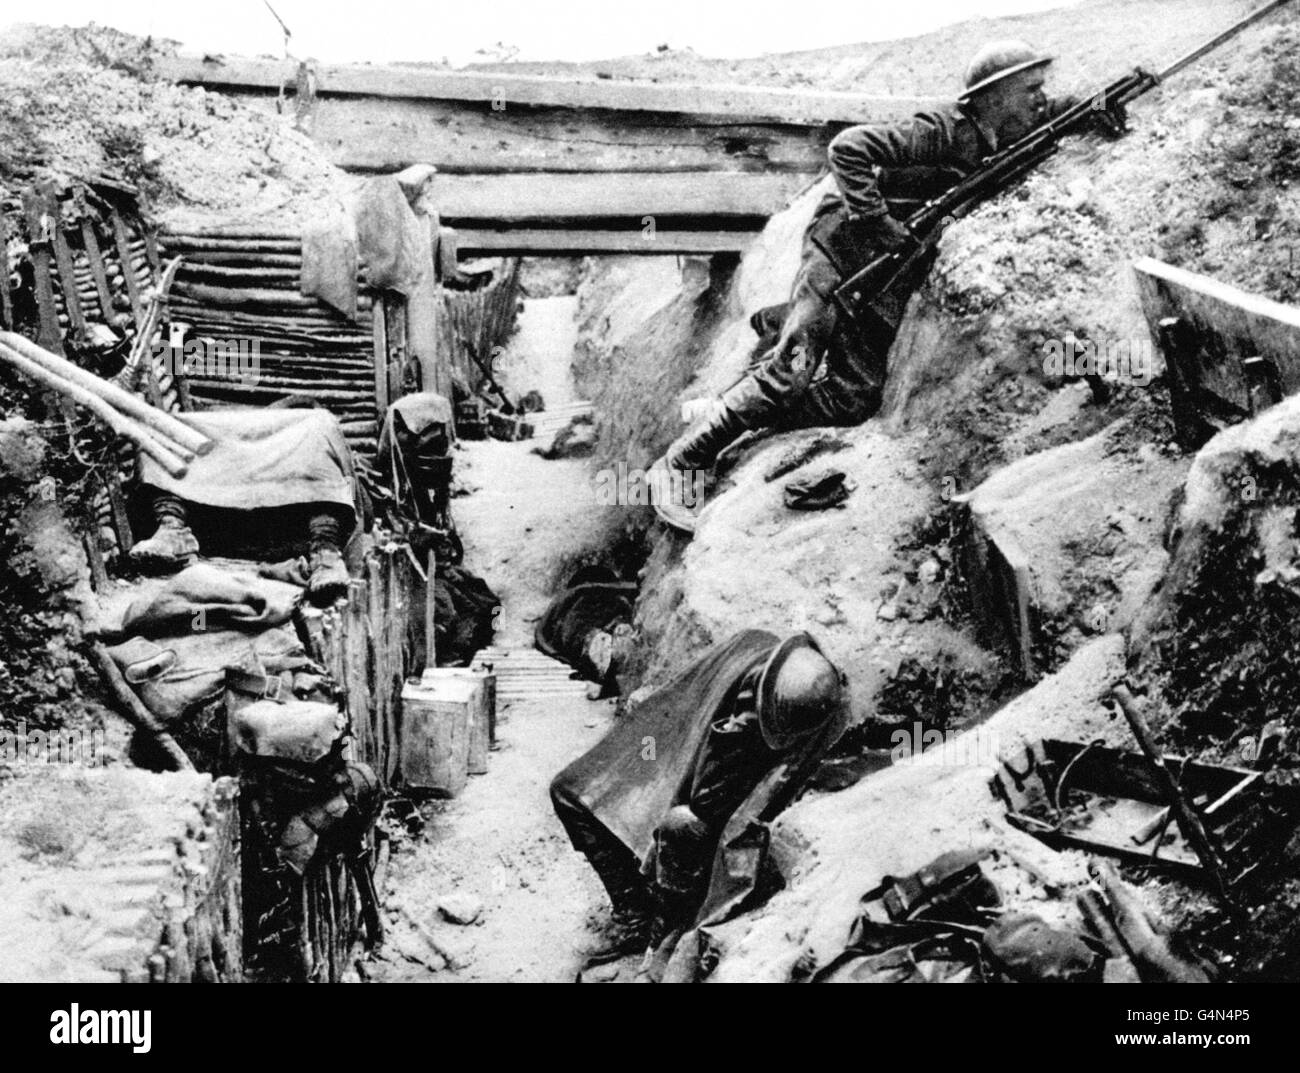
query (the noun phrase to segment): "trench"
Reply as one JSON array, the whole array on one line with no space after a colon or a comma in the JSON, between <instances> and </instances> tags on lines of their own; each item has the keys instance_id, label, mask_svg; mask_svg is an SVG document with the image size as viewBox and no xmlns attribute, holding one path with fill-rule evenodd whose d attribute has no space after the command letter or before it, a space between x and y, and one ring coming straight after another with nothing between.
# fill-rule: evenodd
<instances>
[{"instance_id":1,"label":"trench","mask_svg":"<svg viewBox=\"0 0 1300 1073\"><path fill-rule=\"evenodd\" d=\"M573 980L608 911L604 893L584 857L573 850L551 807L547 788L555 774L599 739L613 719L613 702L576 695L507 700L498 705L498 737L485 774L471 777L465 789L452 799L421 803L422 832L395 852L384 892L393 935L372 969L379 980L555 982ZM533 442L464 441L457 456L457 481L468 493L453 499L453 514L465 545L465 561L493 587L502 601L494 646L527 649L533 644L533 629L568 561L601 539L589 494L589 463L583 459L546 460L532 453ZM549 408L574 401L575 393L570 366L577 336L575 296L525 298L518 329L497 366L510 395L539 390ZM453 894L479 908L473 924L455 926L439 914L439 901Z\"/></svg>"}]
</instances>

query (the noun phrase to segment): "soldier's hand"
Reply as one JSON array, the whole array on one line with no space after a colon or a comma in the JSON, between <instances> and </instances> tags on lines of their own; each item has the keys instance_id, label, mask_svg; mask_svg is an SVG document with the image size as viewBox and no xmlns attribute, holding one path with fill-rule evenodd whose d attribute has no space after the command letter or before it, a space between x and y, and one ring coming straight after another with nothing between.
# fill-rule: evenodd
<instances>
[{"instance_id":1,"label":"soldier's hand","mask_svg":"<svg viewBox=\"0 0 1300 1073\"><path fill-rule=\"evenodd\" d=\"M890 214L886 213L865 222L868 236L878 247L893 252L915 241L911 232Z\"/></svg>"},{"instance_id":2,"label":"soldier's hand","mask_svg":"<svg viewBox=\"0 0 1300 1073\"><path fill-rule=\"evenodd\" d=\"M1100 97L1092 102L1093 128L1107 138L1116 139L1128 131L1128 120L1126 106L1119 100L1108 101Z\"/></svg>"}]
</instances>

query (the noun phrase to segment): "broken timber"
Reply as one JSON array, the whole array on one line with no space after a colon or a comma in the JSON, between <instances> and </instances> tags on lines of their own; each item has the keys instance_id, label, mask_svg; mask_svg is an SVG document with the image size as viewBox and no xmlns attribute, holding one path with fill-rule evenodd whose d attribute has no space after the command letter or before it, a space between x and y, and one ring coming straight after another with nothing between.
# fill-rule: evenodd
<instances>
[{"instance_id":1,"label":"broken timber","mask_svg":"<svg viewBox=\"0 0 1300 1073\"><path fill-rule=\"evenodd\" d=\"M1267 786L1260 773L1242 768L1212 765L1161 755L1158 768L1149 755L1092 744L1043 739L1003 757L991 787L1008 808L1008 821L1054 848L1077 848L1158 869L1235 894L1267 880L1286 859L1288 842L1300 819L1300 801L1292 788ZM1214 842L1220 875L1211 875L1193 842L1173 820L1168 778L1172 765L1180 794L1197 810L1197 822Z\"/></svg>"},{"instance_id":2,"label":"broken timber","mask_svg":"<svg viewBox=\"0 0 1300 1073\"><path fill-rule=\"evenodd\" d=\"M1300 390L1300 310L1150 258L1143 258L1134 264L1143 308L1154 338L1165 360L1177 433L1184 447L1197 447L1216 432Z\"/></svg>"}]
</instances>

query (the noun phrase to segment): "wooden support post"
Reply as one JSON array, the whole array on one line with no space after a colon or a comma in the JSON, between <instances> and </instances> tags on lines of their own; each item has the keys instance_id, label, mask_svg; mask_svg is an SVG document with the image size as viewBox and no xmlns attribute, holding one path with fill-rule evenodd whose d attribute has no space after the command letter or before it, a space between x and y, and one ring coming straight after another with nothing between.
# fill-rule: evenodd
<instances>
[{"instance_id":1,"label":"wooden support post","mask_svg":"<svg viewBox=\"0 0 1300 1073\"><path fill-rule=\"evenodd\" d=\"M147 225L143 228L144 248L147 261L156 279L162 276L162 267L157 245L153 231Z\"/></svg>"},{"instance_id":2,"label":"wooden support post","mask_svg":"<svg viewBox=\"0 0 1300 1073\"><path fill-rule=\"evenodd\" d=\"M436 552L431 548L428 553L427 564L427 574L424 627L425 631L425 669L436 669Z\"/></svg>"},{"instance_id":3,"label":"wooden support post","mask_svg":"<svg viewBox=\"0 0 1300 1073\"><path fill-rule=\"evenodd\" d=\"M110 221L114 236L114 241L137 330L142 330L147 316L136 274L133 267L133 257L130 245L130 238L124 222L115 208L110 214Z\"/></svg>"},{"instance_id":4,"label":"wooden support post","mask_svg":"<svg viewBox=\"0 0 1300 1073\"><path fill-rule=\"evenodd\" d=\"M174 360L172 374L176 392L178 407L182 412L190 412L193 408L189 387L189 379L183 369L183 362ZM184 331L182 326L168 321L170 352L174 355L181 354L184 343Z\"/></svg>"},{"instance_id":5,"label":"wooden support post","mask_svg":"<svg viewBox=\"0 0 1300 1073\"><path fill-rule=\"evenodd\" d=\"M382 424L390 403L388 385L387 297L378 294L375 299L373 318L374 386L375 403L377 419Z\"/></svg>"},{"instance_id":6,"label":"wooden support post","mask_svg":"<svg viewBox=\"0 0 1300 1073\"><path fill-rule=\"evenodd\" d=\"M134 540L120 478L115 461L111 459L100 472L110 506L114 527L120 552L124 557L134 545Z\"/></svg>"},{"instance_id":7,"label":"wooden support post","mask_svg":"<svg viewBox=\"0 0 1300 1073\"><path fill-rule=\"evenodd\" d=\"M409 351L408 340L408 302L402 295L393 292L385 301L386 339L387 347L386 364L384 372L385 394L387 401L385 409L404 394L402 379Z\"/></svg>"},{"instance_id":8,"label":"wooden support post","mask_svg":"<svg viewBox=\"0 0 1300 1073\"><path fill-rule=\"evenodd\" d=\"M381 684L388 697L387 722L388 734L392 747L390 758L390 779L396 778L401 766L402 729L401 720L401 692L405 677L407 662L405 647L410 604L409 583L406 577L408 560L397 544L390 544L381 550L386 581L386 613L383 623L387 656L386 676Z\"/></svg>"},{"instance_id":9,"label":"wooden support post","mask_svg":"<svg viewBox=\"0 0 1300 1073\"><path fill-rule=\"evenodd\" d=\"M94 229L93 221L86 202L86 192L84 187L79 184L73 187L73 201L78 214L83 245L93 281L98 302L105 319L109 324L113 324L117 318L97 236Z\"/></svg>"},{"instance_id":10,"label":"wooden support post","mask_svg":"<svg viewBox=\"0 0 1300 1073\"><path fill-rule=\"evenodd\" d=\"M39 188L30 188L23 191L23 208L34 272L34 289L38 308L40 324L37 341L42 348L60 355L64 354L62 333L59 328L52 278L51 234L54 227L54 218L49 214L48 204L52 199L52 186L43 183Z\"/></svg>"},{"instance_id":11,"label":"wooden support post","mask_svg":"<svg viewBox=\"0 0 1300 1073\"><path fill-rule=\"evenodd\" d=\"M8 245L9 234L7 221L4 215L0 212L0 262L0 321L6 330L15 330L9 282Z\"/></svg>"},{"instance_id":12,"label":"wooden support post","mask_svg":"<svg viewBox=\"0 0 1300 1073\"><path fill-rule=\"evenodd\" d=\"M84 338L86 331L86 320L76 286L73 259L59 217L59 207L56 199L51 198L48 204L50 213L55 221L52 232L52 241L55 261L58 269L68 317L78 339Z\"/></svg>"},{"instance_id":13,"label":"wooden support post","mask_svg":"<svg viewBox=\"0 0 1300 1073\"><path fill-rule=\"evenodd\" d=\"M97 594L107 592L109 581L99 540L99 533L96 531L83 536L83 545L90 571L92 588Z\"/></svg>"},{"instance_id":14,"label":"wooden support post","mask_svg":"<svg viewBox=\"0 0 1300 1073\"><path fill-rule=\"evenodd\" d=\"M371 646L370 685L373 702L373 721L376 733L376 772L385 787L390 786L397 749L390 732L391 726L389 712L391 697L385 683L388 676L388 655L383 626L386 613L386 587L379 554L375 551L366 561L368 592L368 632Z\"/></svg>"},{"instance_id":15,"label":"wooden support post","mask_svg":"<svg viewBox=\"0 0 1300 1073\"><path fill-rule=\"evenodd\" d=\"M371 713L371 691L367 620L368 589L366 581L353 579L349 585L349 594L344 615L343 645L344 649L344 675L348 709L359 760L378 770L379 766L376 748L376 739Z\"/></svg>"},{"instance_id":16,"label":"wooden support post","mask_svg":"<svg viewBox=\"0 0 1300 1073\"><path fill-rule=\"evenodd\" d=\"M1192 385L1189 381L1185 364L1194 358L1195 337L1193 329L1181 318L1168 317L1158 320L1157 333L1160 350L1165 361L1170 391L1171 408L1175 426L1175 436L1180 446L1189 450L1198 449L1215 431L1201 415L1196 404Z\"/></svg>"}]
</instances>

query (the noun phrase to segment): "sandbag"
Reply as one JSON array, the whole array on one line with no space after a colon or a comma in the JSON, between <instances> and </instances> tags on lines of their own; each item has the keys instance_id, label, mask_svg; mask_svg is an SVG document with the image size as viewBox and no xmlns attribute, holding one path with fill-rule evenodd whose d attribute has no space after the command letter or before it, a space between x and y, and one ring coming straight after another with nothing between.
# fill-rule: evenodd
<instances>
[{"instance_id":1,"label":"sandbag","mask_svg":"<svg viewBox=\"0 0 1300 1073\"><path fill-rule=\"evenodd\" d=\"M293 700L282 703L263 699L246 705L234 714L231 721L232 745L241 752L251 756L273 758L307 764L315 763L328 756L346 728L346 720L335 704Z\"/></svg>"}]
</instances>

